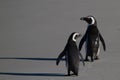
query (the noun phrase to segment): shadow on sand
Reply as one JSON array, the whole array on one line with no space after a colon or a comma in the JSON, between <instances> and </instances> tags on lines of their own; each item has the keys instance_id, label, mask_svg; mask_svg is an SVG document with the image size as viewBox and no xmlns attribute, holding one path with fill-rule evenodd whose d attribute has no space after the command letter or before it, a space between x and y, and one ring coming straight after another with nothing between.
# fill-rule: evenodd
<instances>
[{"instance_id":1,"label":"shadow on sand","mask_svg":"<svg viewBox=\"0 0 120 80\"><path fill-rule=\"evenodd\" d=\"M57 73L24 73L10 72L0 72L0 75L9 75L22 76L50 76L48 77L53 76L59 76L57 77L62 76L67 76L65 74ZM15 59L20 60L36 60L49 61L56 61L58 59L56 58L25 58L11 57L1 57L0 60L4 59L6 60L7 58L8 60L11 59L15 60L13 59L17 60ZM63 62L65 59L62 59Z\"/></svg>"},{"instance_id":2,"label":"shadow on sand","mask_svg":"<svg viewBox=\"0 0 120 80\"><path fill-rule=\"evenodd\" d=\"M12 59L25 60L37 60L50 61L56 61L58 59L56 58L24 58L12 57L0 57L0 59ZM61 59L64 61L66 59Z\"/></svg>"},{"instance_id":3,"label":"shadow on sand","mask_svg":"<svg viewBox=\"0 0 120 80\"><path fill-rule=\"evenodd\" d=\"M48 77L52 76L50 77L55 76L59 76L57 77L62 76L67 76L67 75L59 73L20 73L8 72L0 72L0 75L8 75L21 76L50 76Z\"/></svg>"}]
</instances>

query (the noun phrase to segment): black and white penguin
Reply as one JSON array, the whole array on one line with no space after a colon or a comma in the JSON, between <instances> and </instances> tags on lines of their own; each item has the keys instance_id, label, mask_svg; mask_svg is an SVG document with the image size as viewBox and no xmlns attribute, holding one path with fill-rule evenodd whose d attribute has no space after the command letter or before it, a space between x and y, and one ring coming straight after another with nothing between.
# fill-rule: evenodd
<instances>
[{"instance_id":1,"label":"black and white penguin","mask_svg":"<svg viewBox=\"0 0 120 80\"><path fill-rule=\"evenodd\" d=\"M80 56L83 62L83 65L85 65L82 55L79 51L79 50L76 44L76 40L79 36L80 38L80 34L76 32L73 32L70 36L66 45L64 49L60 54L57 59L56 64L57 66L64 55L65 57L66 64L68 71L68 76L72 75L69 73L72 71L74 75L78 75L79 70L79 66L80 58Z\"/></svg>"},{"instance_id":2,"label":"black and white penguin","mask_svg":"<svg viewBox=\"0 0 120 80\"><path fill-rule=\"evenodd\" d=\"M81 50L83 44L86 40L86 56L85 61L89 61L88 57L92 57L91 58L92 63L93 61L99 59L98 55L99 57L100 47L100 40L102 43L104 51L106 50L106 46L104 40L97 27L97 22L95 18L96 17L94 17L90 15L90 16L80 18L80 20L86 21L88 24L88 26L85 34L82 38L79 45L79 50Z\"/></svg>"}]
</instances>

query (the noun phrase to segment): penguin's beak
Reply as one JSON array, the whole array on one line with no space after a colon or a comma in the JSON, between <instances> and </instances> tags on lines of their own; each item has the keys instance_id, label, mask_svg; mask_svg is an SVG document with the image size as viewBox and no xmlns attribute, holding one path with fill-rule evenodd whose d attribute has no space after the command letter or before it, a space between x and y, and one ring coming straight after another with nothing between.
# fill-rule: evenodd
<instances>
[{"instance_id":1,"label":"penguin's beak","mask_svg":"<svg viewBox=\"0 0 120 80\"><path fill-rule=\"evenodd\" d=\"M83 35L79 34L75 37L78 38Z\"/></svg>"},{"instance_id":2,"label":"penguin's beak","mask_svg":"<svg viewBox=\"0 0 120 80\"><path fill-rule=\"evenodd\" d=\"M84 17L81 17L80 20L86 20L88 18Z\"/></svg>"}]
</instances>

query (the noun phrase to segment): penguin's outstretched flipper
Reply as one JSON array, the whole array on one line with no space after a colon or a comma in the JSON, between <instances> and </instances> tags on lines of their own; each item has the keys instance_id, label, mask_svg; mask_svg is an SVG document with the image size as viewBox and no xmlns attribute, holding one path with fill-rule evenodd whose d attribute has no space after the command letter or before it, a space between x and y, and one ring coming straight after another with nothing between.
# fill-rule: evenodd
<instances>
[{"instance_id":1,"label":"penguin's outstretched flipper","mask_svg":"<svg viewBox=\"0 0 120 80\"><path fill-rule=\"evenodd\" d=\"M86 40L86 33L82 38L79 44L79 51L81 51L82 46Z\"/></svg>"},{"instance_id":2,"label":"penguin's outstretched flipper","mask_svg":"<svg viewBox=\"0 0 120 80\"><path fill-rule=\"evenodd\" d=\"M62 50L62 54L61 52L56 61L56 65L58 65L63 56L65 56L66 52L65 49L63 52Z\"/></svg>"},{"instance_id":3,"label":"penguin's outstretched flipper","mask_svg":"<svg viewBox=\"0 0 120 80\"><path fill-rule=\"evenodd\" d=\"M100 39L103 46L104 51L106 51L106 47L105 42L101 34L99 34Z\"/></svg>"}]
</instances>

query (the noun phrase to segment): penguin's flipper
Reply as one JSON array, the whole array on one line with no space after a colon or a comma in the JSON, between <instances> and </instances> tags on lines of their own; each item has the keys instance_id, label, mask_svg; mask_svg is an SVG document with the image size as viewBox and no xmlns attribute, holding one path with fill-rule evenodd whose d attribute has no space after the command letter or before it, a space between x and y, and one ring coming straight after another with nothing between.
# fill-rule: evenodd
<instances>
[{"instance_id":1,"label":"penguin's flipper","mask_svg":"<svg viewBox=\"0 0 120 80\"><path fill-rule=\"evenodd\" d=\"M99 34L101 42L102 42L103 47L104 51L106 51L106 47L105 42L101 34Z\"/></svg>"},{"instance_id":2,"label":"penguin's flipper","mask_svg":"<svg viewBox=\"0 0 120 80\"><path fill-rule=\"evenodd\" d=\"M62 51L62 54L61 52L56 61L56 65L58 65L63 56L65 56L65 51L66 50Z\"/></svg>"},{"instance_id":3,"label":"penguin's flipper","mask_svg":"<svg viewBox=\"0 0 120 80\"><path fill-rule=\"evenodd\" d=\"M82 38L79 44L79 51L81 51L82 46L86 39L87 32Z\"/></svg>"},{"instance_id":4,"label":"penguin's flipper","mask_svg":"<svg viewBox=\"0 0 120 80\"><path fill-rule=\"evenodd\" d=\"M79 54L83 63L83 66L85 66L85 64L84 59L81 53L79 51Z\"/></svg>"}]
</instances>

